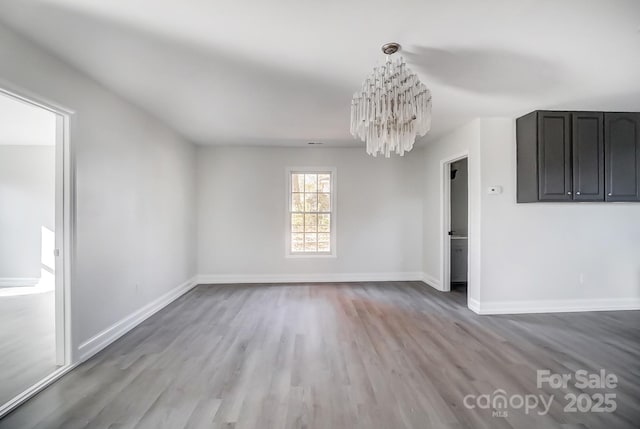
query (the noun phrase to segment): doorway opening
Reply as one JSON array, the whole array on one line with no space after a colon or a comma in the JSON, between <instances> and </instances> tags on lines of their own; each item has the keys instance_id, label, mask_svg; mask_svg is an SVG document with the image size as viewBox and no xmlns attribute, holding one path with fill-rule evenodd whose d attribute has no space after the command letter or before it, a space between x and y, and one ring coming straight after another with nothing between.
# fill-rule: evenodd
<instances>
[{"instance_id":1,"label":"doorway opening","mask_svg":"<svg viewBox=\"0 0 640 429\"><path fill-rule=\"evenodd\" d=\"M40 390L70 366L70 336L69 297L71 201L70 196L70 162L68 138L69 113L48 106L0 88L0 212L0 354L4 363L0 368L0 417Z\"/></svg>"},{"instance_id":2,"label":"doorway opening","mask_svg":"<svg viewBox=\"0 0 640 429\"><path fill-rule=\"evenodd\" d=\"M462 155L444 162L444 175L443 179L444 189L443 198L444 219L443 280L443 290L452 292L460 296L460 300L466 303L467 298L469 247L468 242L469 220L469 186L468 159L467 155Z\"/></svg>"}]
</instances>

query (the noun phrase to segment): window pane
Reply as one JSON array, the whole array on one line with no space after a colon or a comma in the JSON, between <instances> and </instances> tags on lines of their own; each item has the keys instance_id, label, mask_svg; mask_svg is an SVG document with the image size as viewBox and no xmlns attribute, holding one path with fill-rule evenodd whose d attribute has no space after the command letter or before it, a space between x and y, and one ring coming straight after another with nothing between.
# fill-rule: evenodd
<instances>
[{"instance_id":1,"label":"window pane","mask_svg":"<svg viewBox=\"0 0 640 429\"><path fill-rule=\"evenodd\" d=\"M330 232L330 214L319 214L318 217L318 231L321 232Z\"/></svg>"},{"instance_id":2,"label":"window pane","mask_svg":"<svg viewBox=\"0 0 640 429\"><path fill-rule=\"evenodd\" d=\"M317 234L315 233L305 233L305 239L304 250L307 252L317 252Z\"/></svg>"},{"instance_id":3,"label":"window pane","mask_svg":"<svg viewBox=\"0 0 640 429\"><path fill-rule=\"evenodd\" d=\"M294 232L304 232L304 214L292 213L291 216L291 231Z\"/></svg>"},{"instance_id":4,"label":"window pane","mask_svg":"<svg viewBox=\"0 0 640 429\"><path fill-rule=\"evenodd\" d=\"M305 174L305 191L308 192L317 192L317 174Z\"/></svg>"},{"instance_id":5,"label":"window pane","mask_svg":"<svg viewBox=\"0 0 640 429\"><path fill-rule=\"evenodd\" d=\"M296 212L303 212L304 210L304 194L300 193L293 193L292 196L292 204L291 211Z\"/></svg>"},{"instance_id":6,"label":"window pane","mask_svg":"<svg viewBox=\"0 0 640 429\"><path fill-rule=\"evenodd\" d=\"M330 194L322 193L324 194L318 194L318 211L321 212L329 212L331 211L330 202Z\"/></svg>"},{"instance_id":7,"label":"window pane","mask_svg":"<svg viewBox=\"0 0 640 429\"><path fill-rule=\"evenodd\" d=\"M319 174L318 177L318 192L331 192L330 185L331 185L330 174Z\"/></svg>"},{"instance_id":8,"label":"window pane","mask_svg":"<svg viewBox=\"0 0 640 429\"><path fill-rule=\"evenodd\" d=\"M315 214L306 214L304 215L305 219L305 231L308 232L316 232L317 230L317 215Z\"/></svg>"},{"instance_id":9,"label":"window pane","mask_svg":"<svg viewBox=\"0 0 640 429\"><path fill-rule=\"evenodd\" d=\"M330 234L326 233L322 233L318 234L318 251L321 252L329 252L330 250Z\"/></svg>"},{"instance_id":10,"label":"window pane","mask_svg":"<svg viewBox=\"0 0 640 429\"><path fill-rule=\"evenodd\" d=\"M290 177L290 194L291 198L290 217L290 253L305 253L309 254L318 253L331 254L333 246L332 241L333 237L332 224L332 199L333 186L332 181L333 177L330 172L291 172Z\"/></svg>"},{"instance_id":11,"label":"window pane","mask_svg":"<svg viewBox=\"0 0 640 429\"><path fill-rule=\"evenodd\" d=\"M295 233L291 234L291 242L292 252L303 252L304 250L304 234L302 233Z\"/></svg>"},{"instance_id":12,"label":"window pane","mask_svg":"<svg viewBox=\"0 0 640 429\"><path fill-rule=\"evenodd\" d=\"M291 187L291 191L294 192L304 192L304 174L292 174L291 181L292 179Z\"/></svg>"},{"instance_id":13,"label":"window pane","mask_svg":"<svg viewBox=\"0 0 640 429\"><path fill-rule=\"evenodd\" d=\"M313 212L317 211L317 194L313 193L314 194L305 194L305 211L308 212Z\"/></svg>"}]
</instances>

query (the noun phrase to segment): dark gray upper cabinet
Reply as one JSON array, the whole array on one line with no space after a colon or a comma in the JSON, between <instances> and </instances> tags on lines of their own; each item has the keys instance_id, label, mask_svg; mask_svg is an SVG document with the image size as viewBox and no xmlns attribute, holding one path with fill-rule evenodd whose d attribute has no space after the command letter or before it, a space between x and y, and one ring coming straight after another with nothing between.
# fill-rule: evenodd
<instances>
[{"instance_id":1,"label":"dark gray upper cabinet","mask_svg":"<svg viewBox=\"0 0 640 429\"><path fill-rule=\"evenodd\" d=\"M572 199L571 170L571 129L570 114L562 112L538 112L538 193L540 201L566 201Z\"/></svg>"},{"instance_id":2,"label":"dark gray upper cabinet","mask_svg":"<svg viewBox=\"0 0 640 429\"><path fill-rule=\"evenodd\" d=\"M571 152L571 127L570 114L566 112L535 111L517 120L517 202L555 201L572 201Z\"/></svg>"},{"instance_id":3,"label":"dark gray upper cabinet","mask_svg":"<svg viewBox=\"0 0 640 429\"><path fill-rule=\"evenodd\" d=\"M572 141L573 199L580 201L605 201L605 189L604 185L605 169L603 156L604 150L603 112L574 112L572 116Z\"/></svg>"},{"instance_id":4,"label":"dark gray upper cabinet","mask_svg":"<svg viewBox=\"0 0 640 429\"><path fill-rule=\"evenodd\" d=\"M535 111L516 120L517 138L517 202L522 203L528 202L609 201L640 201L640 113L573 112L555 111Z\"/></svg>"},{"instance_id":5,"label":"dark gray upper cabinet","mask_svg":"<svg viewBox=\"0 0 640 429\"><path fill-rule=\"evenodd\" d=\"M607 201L640 201L640 113L605 113L604 118L605 142L605 160Z\"/></svg>"}]
</instances>

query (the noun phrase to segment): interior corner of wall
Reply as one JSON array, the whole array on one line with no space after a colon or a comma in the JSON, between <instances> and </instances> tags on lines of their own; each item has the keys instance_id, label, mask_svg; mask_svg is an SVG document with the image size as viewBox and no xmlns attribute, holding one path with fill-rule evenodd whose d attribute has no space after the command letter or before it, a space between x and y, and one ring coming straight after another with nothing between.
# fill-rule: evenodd
<instances>
[{"instance_id":1,"label":"interior corner of wall","mask_svg":"<svg viewBox=\"0 0 640 429\"><path fill-rule=\"evenodd\" d=\"M440 280L436 276L432 276L432 275L424 271L423 276L423 282L437 290L442 291L442 284Z\"/></svg>"}]
</instances>

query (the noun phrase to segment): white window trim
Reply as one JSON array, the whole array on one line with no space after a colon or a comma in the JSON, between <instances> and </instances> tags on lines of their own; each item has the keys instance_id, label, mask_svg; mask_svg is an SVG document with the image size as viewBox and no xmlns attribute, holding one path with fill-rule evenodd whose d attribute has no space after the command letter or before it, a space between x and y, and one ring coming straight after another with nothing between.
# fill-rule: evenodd
<instances>
[{"instance_id":1,"label":"white window trim","mask_svg":"<svg viewBox=\"0 0 640 429\"><path fill-rule=\"evenodd\" d=\"M324 258L337 258L337 249L336 245L337 239L337 194L336 189L337 175L337 171L336 167L310 166L304 167L287 167L286 170L286 193L285 228L285 257L293 259ZM327 253L302 252L296 253L291 252L291 191L291 173L316 173L329 172L331 175L331 221L330 242L331 252Z\"/></svg>"}]
</instances>

